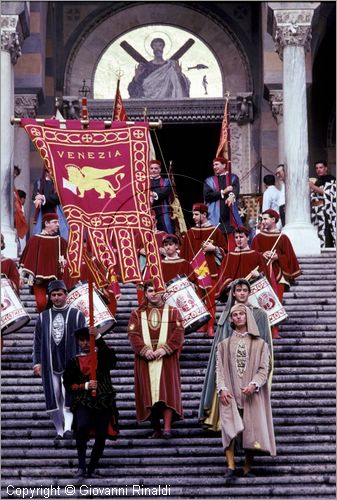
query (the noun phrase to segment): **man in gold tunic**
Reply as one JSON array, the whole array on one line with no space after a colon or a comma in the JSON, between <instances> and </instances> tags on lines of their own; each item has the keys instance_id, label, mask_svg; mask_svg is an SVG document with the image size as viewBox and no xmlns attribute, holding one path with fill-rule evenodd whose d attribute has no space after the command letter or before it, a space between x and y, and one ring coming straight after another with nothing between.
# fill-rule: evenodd
<instances>
[{"instance_id":1,"label":"man in gold tunic","mask_svg":"<svg viewBox=\"0 0 337 500\"><path fill-rule=\"evenodd\" d=\"M251 468L255 454L269 454L275 457L276 451L269 391L267 382L268 378L270 355L268 344L260 338L259 332L253 316L249 308L242 304L238 304L232 307L230 316L233 326L233 334L218 345L217 355L216 378L217 387L220 403L220 412L222 439L227 461L227 470L225 476L228 481L235 477L234 445L238 435L242 433L242 446L245 451L245 461L243 469L243 477L252 477Z\"/></svg>"},{"instance_id":2,"label":"man in gold tunic","mask_svg":"<svg viewBox=\"0 0 337 500\"><path fill-rule=\"evenodd\" d=\"M152 281L146 281L144 285L145 299L143 305L131 313L128 328L128 337L135 354L134 374L135 378L135 398L137 419L139 423L150 419L153 430L150 438L163 438L168 439L172 437L171 426L173 421L183 418L179 357L182 349L184 338L184 333L179 312L176 308L164 304L162 300L162 294L156 292ZM162 418L164 423L164 429L162 433L160 422Z\"/></svg>"}]
</instances>

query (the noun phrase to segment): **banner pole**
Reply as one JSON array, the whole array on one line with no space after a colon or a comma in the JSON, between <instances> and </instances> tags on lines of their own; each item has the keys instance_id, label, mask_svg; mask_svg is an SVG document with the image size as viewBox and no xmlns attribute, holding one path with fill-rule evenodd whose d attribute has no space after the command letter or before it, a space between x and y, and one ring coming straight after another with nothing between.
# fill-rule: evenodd
<instances>
[{"instance_id":1,"label":"banner pole","mask_svg":"<svg viewBox=\"0 0 337 500\"><path fill-rule=\"evenodd\" d=\"M95 354L95 336L96 330L94 326L94 315L93 292L93 282L91 277L89 275L88 283L89 305L89 319L90 341L90 352L92 356ZM92 362L90 368L90 380L96 380L96 369L95 364L96 363ZM96 391L94 388L92 391L92 396L95 397L96 395Z\"/></svg>"},{"instance_id":2,"label":"banner pole","mask_svg":"<svg viewBox=\"0 0 337 500\"><path fill-rule=\"evenodd\" d=\"M157 122L148 122L151 129L161 129L163 125L162 121L158 120ZM21 118L16 117L12 116L9 122L13 125L18 124L16 125L21 125ZM33 120L39 124L44 124L46 120L47 119L41 118L37 118ZM87 119L82 119L80 120L79 120L83 126L88 126L89 124L89 120ZM104 120L104 125L107 127L111 126L112 122L111 120ZM132 121L125 121L126 125L133 125L137 123L138 122ZM64 119L65 120L57 120L61 123L65 123L68 121Z\"/></svg>"}]
</instances>

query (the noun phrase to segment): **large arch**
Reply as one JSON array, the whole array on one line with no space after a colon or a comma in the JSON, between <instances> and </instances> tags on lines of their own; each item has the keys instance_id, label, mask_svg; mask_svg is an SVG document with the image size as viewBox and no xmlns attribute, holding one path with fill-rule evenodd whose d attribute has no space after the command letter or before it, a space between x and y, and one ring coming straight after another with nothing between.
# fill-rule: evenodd
<instances>
[{"instance_id":1,"label":"large arch","mask_svg":"<svg viewBox=\"0 0 337 500\"><path fill-rule=\"evenodd\" d=\"M70 49L65 66L63 92L68 95L76 95L84 77L92 84L97 62L110 43L123 34L138 26L165 22L165 23L182 28L193 33L211 47L219 63L222 73L224 91L228 90L233 94L253 91L253 80L251 68L246 54L240 41L230 28L213 17L204 14L193 8L177 4L164 2L165 3L131 5L120 10L104 12L92 17L90 22L84 26Z\"/></svg>"}]
</instances>

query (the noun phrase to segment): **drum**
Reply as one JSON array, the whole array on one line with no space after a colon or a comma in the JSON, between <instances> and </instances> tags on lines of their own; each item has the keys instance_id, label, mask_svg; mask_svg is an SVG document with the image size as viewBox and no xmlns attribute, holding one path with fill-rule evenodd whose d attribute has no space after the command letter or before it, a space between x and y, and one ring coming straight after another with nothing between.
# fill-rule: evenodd
<instances>
[{"instance_id":1,"label":"drum","mask_svg":"<svg viewBox=\"0 0 337 500\"><path fill-rule=\"evenodd\" d=\"M196 331L202 326L208 322L211 317L204 304L198 296L195 291L192 284L189 281L186 276L178 275L177 277L171 280L166 284L167 288L163 296L164 301L169 305L175 307L179 310L184 328L186 334Z\"/></svg>"},{"instance_id":2,"label":"drum","mask_svg":"<svg viewBox=\"0 0 337 500\"><path fill-rule=\"evenodd\" d=\"M6 335L20 329L30 321L30 317L23 307L16 293L13 289L10 282L7 278L1 277L1 331L2 335Z\"/></svg>"},{"instance_id":3,"label":"drum","mask_svg":"<svg viewBox=\"0 0 337 500\"><path fill-rule=\"evenodd\" d=\"M97 332L103 335L109 331L113 327L116 322L115 318L108 309L95 288L94 287L93 294L94 318L94 325L97 329ZM81 282L69 291L67 299L67 304L77 308L85 315L88 325L89 323L89 288L87 282Z\"/></svg>"},{"instance_id":4,"label":"drum","mask_svg":"<svg viewBox=\"0 0 337 500\"><path fill-rule=\"evenodd\" d=\"M250 284L251 288L251 292L249 297L249 301L253 306L263 308L268 315L270 327L279 323L288 317L285 310L267 279L263 274L258 280L254 281Z\"/></svg>"}]
</instances>

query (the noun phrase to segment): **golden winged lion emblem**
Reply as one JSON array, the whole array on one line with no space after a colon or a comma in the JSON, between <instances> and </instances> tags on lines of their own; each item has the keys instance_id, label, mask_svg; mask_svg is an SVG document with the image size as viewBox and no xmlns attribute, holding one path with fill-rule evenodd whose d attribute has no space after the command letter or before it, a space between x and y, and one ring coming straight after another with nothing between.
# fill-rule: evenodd
<instances>
[{"instance_id":1,"label":"golden winged lion emblem","mask_svg":"<svg viewBox=\"0 0 337 500\"><path fill-rule=\"evenodd\" d=\"M78 196L82 198L84 197L86 191L94 189L99 194L99 198L103 199L107 193L112 198L116 198L116 193L120 188L120 181L125 177L125 173L119 172L125 165L120 166L104 170L88 166L80 167L73 164L66 165L68 177L68 183L69 183L77 188L79 192ZM117 183L117 187L113 187L112 182L104 178L113 175Z\"/></svg>"}]
</instances>

